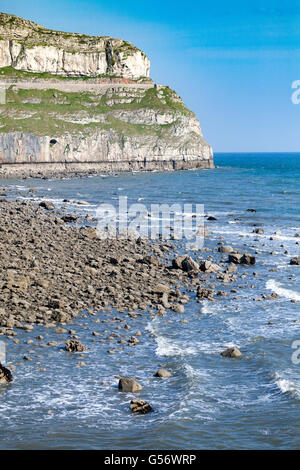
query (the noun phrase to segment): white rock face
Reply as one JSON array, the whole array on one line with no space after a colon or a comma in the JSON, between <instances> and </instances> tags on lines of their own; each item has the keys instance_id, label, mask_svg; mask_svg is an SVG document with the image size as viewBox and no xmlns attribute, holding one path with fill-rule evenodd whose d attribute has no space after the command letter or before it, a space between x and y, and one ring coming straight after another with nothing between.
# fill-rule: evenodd
<instances>
[{"instance_id":1,"label":"white rock face","mask_svg":"<svg viewBox=\"0 0 300 470\"><path fill-rule=\"evenodd\" d=\"M150 62L145 53L128 42L118 39L100 36L93 37L74 33L66 33L49 30L32 22L10 15L0 13L0 68L10 66L18 70L40 73L44 72L66 76L94 76L106 74L135 79L142 77L149 77L150 69Z\"/></svg>"},{"instance_id":2,"label":"white rock face","mask_svg":"<svg viewBox=\"0 0 300 470\"><path fill-rule=\"evenodd\" d=\"M107 74L130 78L148 77L150 70L150 60L139 50L135 51L129 56L121 52L118 55L118 60L112 63L109 62L107 55L105 51L93 52L68 52L54 46L40 46L28 47L20 43L13 40L0 40L0 67L4 67L11 66L18 70L40 73L46 72L66 76L94 76Z\"/></svg>"}]
</instances>

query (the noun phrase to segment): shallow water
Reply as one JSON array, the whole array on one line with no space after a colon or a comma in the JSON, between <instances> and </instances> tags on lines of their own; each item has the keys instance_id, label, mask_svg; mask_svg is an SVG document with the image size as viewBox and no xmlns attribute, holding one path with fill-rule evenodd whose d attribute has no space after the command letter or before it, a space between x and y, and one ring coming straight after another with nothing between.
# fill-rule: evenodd
<instances>
[{"instance_id":1,"label":"shallow water","mask_svg":"<svg viewBox=\"0 0 300 470\"><path fill-rule=\"evenodd\" d=\"M256 255L255 267L240 267L239 272L248 275L229 285L217 284L215 289L228 292L228 296L216 296L214 303L206 300L200 305L193 301L186 306L184 314L169 312L163 317L152 318L146 313L134 320L126 318L131 327L130 334L141 331L141 343L132 348L126 346L118 353L111 355L106 353L126 333L121 322L95 322L97 316L78 318L71 326L89 350L82 354L70 354L62 350L67 334L55 334L52 329L36 326L32 333L18 332L19 345L6 338L7 363L16 365L14 384L0 386L0 448L115 449L247 449L300 448L300 364L292 363L293 341L300 339L299 307L300 293L300 267L288 265L290 258L300 254L295 233L300 233L300 154L225 155L215 155L216 169L166 173L154 173L59 180L0 180L0 187L7 186L27 199L29 188L36 188L35 200L44 195L59 206L64 198L88 201L90 206L67 205L71 209L94 212L99 204L104 202L117 203L119 195L128 196L128 202L159 203L203 203L207 214L216 216L217 220L205 223L212 235L204 241L206 247L214 248L223 235L223 243ZM118 392L116 375L134 376L143 384L143 391L138 395L152 404L154 412L145 416L131 416L128 406L132 395ZM243 359L233 360L220 357L220 351L234 344L243 352ZM153 374L161 365L172 371L172 378L164 380L154 378ZM35 339L40 333L44 338L43 343L55 339L58 347L48 348L36 346L40 341ZM252 299L277 291L281 298L257 302ZM127 315L108 311L99 315L100 320ZM120 336L111 343L98 341L109 336L113 331ZM254 224L265 229L264 235L252 234ZM192 255L206 258L211 254L203 252ZM276 230L282 231L274 240L270 240ZM102 337L91 336L91 331L98 331ZM34 338L34 345L24 343L30 338ZM25 353L33 361L22 361ZM77 367L79 360L87 364L83 367ZM238 294L230 293L231 288L238 289ZM248 208L256 209L255 213L247 212Z\"/></svg>"}]
</instances>

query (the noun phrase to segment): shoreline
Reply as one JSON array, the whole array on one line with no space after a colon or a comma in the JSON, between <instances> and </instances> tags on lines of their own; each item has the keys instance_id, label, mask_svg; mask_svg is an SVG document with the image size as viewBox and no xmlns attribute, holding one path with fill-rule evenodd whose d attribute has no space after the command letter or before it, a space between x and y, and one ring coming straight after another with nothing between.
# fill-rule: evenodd
<instances>
[{"instance_id":1,"label":"shoreline","mask_svg":"<svg viewBox=\"0 0 300 470\"><path fill-rule=\"evenodd\" d=\"M7 179L42 178L68 178L92 176L99 176L103 174L111 175L112 174L132 173L136 172L140 173L158 171L162 171L166 172L175 171L205 169L214 169L215 167L212 160L198 160L193 159L189 160L182 159L174 160L150 160L138 160L130 161L126 160L120 161L78 162L45 162L33 163L29 162L15 163L8 163L0 162L0 178Z\"/></svg>"}]
</instances>

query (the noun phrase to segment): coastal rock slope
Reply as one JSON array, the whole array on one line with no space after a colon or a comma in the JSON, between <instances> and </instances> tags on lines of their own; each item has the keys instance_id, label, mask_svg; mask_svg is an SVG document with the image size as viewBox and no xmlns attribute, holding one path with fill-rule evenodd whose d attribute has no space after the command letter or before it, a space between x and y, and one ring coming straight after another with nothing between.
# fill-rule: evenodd
<instances>
[{"instance_id":1,"label":"coastal rock slope","mask_svg":"<svg viewBox=\"0 0 300 470\"><path fill-rule=\"evenodd\" d=\"M180 97L167 86L154 84L149 77L150 61L144 53L126 41L105 37L94 37L77 34L52 31L24 19L1 13L0 18L0 80L2 84L0 111L0 176L37 176L118 171L131 171L200 168L213 168L212 149L203 137L198 119L184 104Z\"/></svg>"}]
</instances>

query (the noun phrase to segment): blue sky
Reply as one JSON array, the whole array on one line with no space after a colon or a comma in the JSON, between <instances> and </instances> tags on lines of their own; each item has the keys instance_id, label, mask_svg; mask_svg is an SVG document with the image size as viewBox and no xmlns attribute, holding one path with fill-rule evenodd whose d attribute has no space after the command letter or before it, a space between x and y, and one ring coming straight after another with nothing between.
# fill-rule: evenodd
<instances>
[{"instance_id":1,"label":"blue sky","mask_svg":"<svg viewBox=\"0 0 300 470\"><path fill-rule=\"evenodd\" d=\"M151 76L156 82L169 85L179 93L186 103L198 116L205 136L216 152L229 152L300 151L300 105L291 104L292 82L300 79L300 0L251 0L181 1L142 1L54 0L47 2L32 0L1 0L0 10L28 18L52 29L99 35L110 35L128 40L145 51L151 60Z\"/></svg>"}]
</instances>

